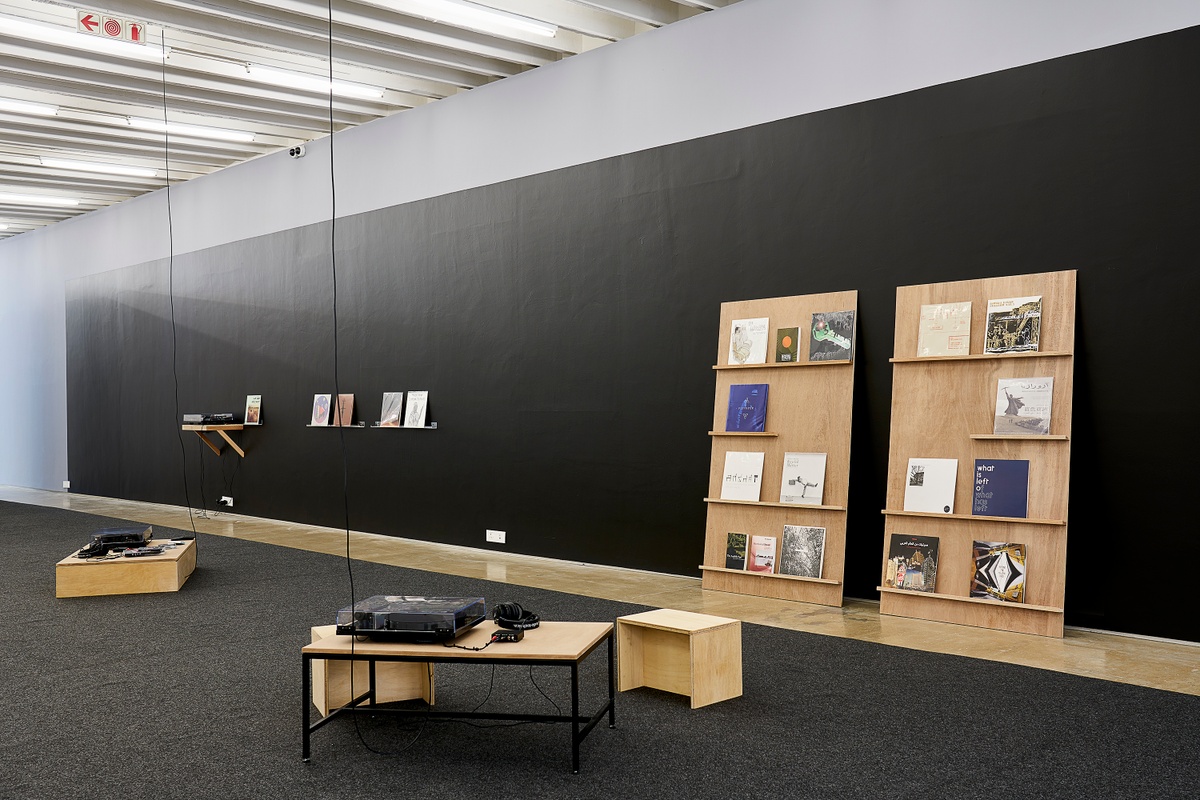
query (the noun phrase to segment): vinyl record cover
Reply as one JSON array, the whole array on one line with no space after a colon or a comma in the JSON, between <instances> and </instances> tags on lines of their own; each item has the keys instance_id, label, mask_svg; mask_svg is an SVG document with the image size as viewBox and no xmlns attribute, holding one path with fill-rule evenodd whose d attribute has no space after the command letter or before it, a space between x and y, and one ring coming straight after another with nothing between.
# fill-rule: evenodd
<instances>
[{"instance_id":1,"label":"vinyl record cover","mask_svg":"<svg viewBox=\"0 0 1200 800\"><path fill-rule=\"evenodd\" d=\"M842 311L813 313L810 332L809 361L850 361L853 357L856 311Z\"/></svg>"},{"instance_id":2,"label":"vinyl record cover","mask_svg":"<svg viewBox=\"0 0 1200 800\"><path fill-rule=\"evenodd\" d=\"M764 457L764 452L746 452L732 451L726 453L720 499L758 502L760 498Z\"/></svg>"},{"instance_id":3,"label":"vinyl record cover","mask_svg":"<svg viewBox=\"0 0 1200 800\"><path fill-rule=\"evenodd\" d=\"M726 559L725 564L726 569L742 570L746 569L747 553L747 533L728 532L727 537Z\"/></svg>"},{"instance_id":4,"label":"vinyl record cover","mask_svg":"<svg viewBox=\"0 0 1200 800\"><path fill-rule=\"evenodd\" d=\"M998 379L993 435L1048 435L1050 431L1053 393L1053 377L1036 377L1032 378Z\"/></svg>"},{"instance_id":5,"label":"vinyl record cover","mask_svg":"<svg viewBox=\"0 0 1200 800\"><path fill-rule=\"evenodd\" d=\"M1041 296L988 300L985 330L984 352L991 354L1038 351L1039 347L1042 301Z\"/></svg>"},{"instance_id":6,"label":"vinyl record cover","mask_svg":"<svg viewBox=\"0 0 1200 800\"><path fill-rule=\"evenodd\" d=\"M775 361L779 363L791 363L797 361L799 338L799 327L786 327L777 329L776 336Z\"/></svg>"},{"instance_id":7,"label":"vinyl record cover","mask_svg":"<svg viewBox=\"0 0 1200 800\"><path fill-rule=\"evenodd\" d=\"M748 364L766 364L769 318L751 318L732 321L728 365Z\"/></svg>"},{"instance_id":8,"label":"vinyl record cover","mask_svg":"<svg viewBox=\"0 0 1200 800\"><path fill-rule=\"evenodd\" d=\"M316 394L314 398L312 415L310 425L317 426L329 425L332 395L328 394Z\"/></svg>"},{"instance_id":9,"label":"vinyl record cover","mask_svg":"<svg viewBox=\"0 0 1200 800\"><path fill-rule=\"evenodd\" d=\"M939 541L938 537L893 533L889 545L889 554L883 583L884 587L926 592L934 592L936 587Z\"/></svg>"},{"instance_id":10,"label":"vinyl record cover","mask_svg":"<svg viewBox=\"0 0 1200 800\"><path fill-rule=\"evenodd\" d=\"M962 302L922 305L920 309L917 357L964 355L969 355L970 349L971 301Z\"/></svg>"},{"instance_id":11,"label":"vinyl record cover","mask_svg":"<svg viewBox=\"0 0 1200 800\"><path fill-rule=\"evenodd\" d=\"M913 458L909 460L905 481L905 489L903 510L908 511L953 514L958 463L956 459Z\"/></svg>"},{"instance_id":12,"label":"vinyl record cover","mask_svg":"<svg viewBox=\"0 0 1200 800\"><path fill-rule=\"evenodd\" d=\"M428 391L408 391L408 405L404 420L404 427L415 428L421 428L426 426Z\"/></svg>"},{"instance_id":13,"label":"vinyl record cover","mask_svg":"<svg viewBox=\"0 0 1200 800\"><path fill-rule=\"evenodd\" d=\"M823 487L827 458L825 453L790 453L784 453L779 503L785 503L811 505L821 505L823 500Z\"/></svg>"},{"instance_id":14,"label":"vinyl record cover","mask_svg":"<svg viewBox=\"0 0 1200 800\"><path fill-rule=\"evenodd\" d=\"M973 541L973 574L970 596L1004 602L1024 602L1026 577L1026 551L1024 543Z\"/></svg>"},{"instance_id":15,"label":"vinyl record cover","mask_svg":"<svg viewBox=\"0 0 1200 800\"><path fill-rule=\"evenodd\" d=\"M383 397L379 427L400 427L404 393L402 392L384 392Z\"/></svg>"},{"instance_id":16,"label":"vinyl record cover","mask_svg":"<svg viewBox=\"0 0 1200 800\"><path fill-rule=\"evenodd\" d=\"M822 578L823 559L826 533L825 527L817 527L794 525L784 525L778 565L778 574L816 578Z\"/></svg>"},{"instance_id":17,"label":"vinyl record cover","mask_svg":"<svg viewBox=\"0 0 1200 800\"><path fill-rule=\"evenodd\" d=\"M775 570L776 552L776 537L754 535L750 537L750 543L746 566L746 571L751 572L773 574Z\"/></svg>"},{"instance_id":18,"label":"vinyl record cover","mask_svg":"<svg viewBox=\"0 0 1200 800\"><path fill-rule=\"evenodd\" d=\"M1029 460L976 459L974 463L974 482L972 515L1002 517L1026 518L1028 509Z\"/></svg>"},{"instance_id":19,"label":"vinyl record cover","mask_svg":"<svg viewBox=\"0 0 1200 800\"><path fill-rule=\"evenodd\" d=\"M354 402L354 394L339 394L337 397L337 405L334 416L333 425L340 427L348 426L352 425Z\"/></svg>"},{"instance_id":20,"label":"vinyl record cover","mask_svg":"<svg viewBox=\"0 0 1200 800\"><path fill-rule=\"evenodd\" d=\"M243 425L257 425L261 424L261 395L248 395L246 401L246 405Z\"/></svg>"},{"instance_id":21,"label":"vinyl record cover","mask_svg":"<svg viewBox=\"0 0 1200 800\"><path fill-rule=\"evenodd\" d=\"M766 416L769 384L736 384L730 386L730 392L727 413L726 432L764 432Z\"/></svg>"}]
</instances>

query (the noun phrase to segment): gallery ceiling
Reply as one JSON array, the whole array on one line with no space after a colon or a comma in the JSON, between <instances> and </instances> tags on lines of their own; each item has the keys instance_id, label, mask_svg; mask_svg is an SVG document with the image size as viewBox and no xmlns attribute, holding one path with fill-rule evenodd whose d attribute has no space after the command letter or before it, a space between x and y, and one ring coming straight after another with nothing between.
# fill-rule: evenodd
<instances>
[{"instance_id":1,"label":"gallery ceiling","mask_svg":"<svg viewBox=\"0 0 1200 800\"><path fill-rule=\"evenodd\" d=\"M339 130L416 107L739 1L727 0L332 0L332 43L329 0L111 0L77 5L37 0L0 0L0 237L11 236L161 188L169 180L173 184L330 133L330 49L332 45L333 127Z\"/></svg>"}]
</instances>

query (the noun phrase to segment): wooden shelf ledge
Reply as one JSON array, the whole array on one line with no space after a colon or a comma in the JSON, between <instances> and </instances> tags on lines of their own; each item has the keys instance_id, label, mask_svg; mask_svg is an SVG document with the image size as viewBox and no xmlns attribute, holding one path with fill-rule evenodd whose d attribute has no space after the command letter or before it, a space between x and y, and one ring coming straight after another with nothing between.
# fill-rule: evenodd
<instances>
[{"instance_id":1,"label":"wooden shelf ledge","mask_svg":"<svg viewBox=\"0 0 1200 800\"><path fill-rule=\"evenodd\" d=\"M779 434L774 432L744 432L714 431L709 431L709 436L736 436L759 437L778 437Z\"/></svg>"},{"instance_id":2,"label":"wooden shelf ledge","mask_svg":"<svg viewBox=\"0 0 1200 800\"><path fill-rule=\"evenodd\" d=\"M1066 526L1066 520L1027 518L1003 517L965 514L950 514L927 512L919 512L883 509L881 513L888 516L905 516L989 522L1012 523L1058 526Z\"/></svg>"},{"instance_id":3,"label":"wooden shelf ledge","mask_svg":"<svg viewBox=\"0 0 1200 800\"><path fill-rule=\"evenodd\" d=\"M1074 353L1066 352L1034 351L1030 352L1006 353L1000 354L971 354L963 356L937 356L915 357L894 357L888 360L892 363L947 362L996 359L1023 358L1055 358L1072 357Z\"/></svg>"},{"instance_id":4,"label":"wooden shelf ledge","mask_svg":"<svg viewBox=\"0 0 1200 800\"><path fill-rule=\"evenodd\" d=\"M1033 434L1025 435L1008 435L986 434L970 434L969 438L973 440L1004 440L1027 441L1066 441L1070 438L1065 435L1037 435Z\"/></svg>"},{"instance_id":5,"label":"wooden shelf ledge","mask_svg":"<svg viewBox=\"0 0 1200 800\"><path fill-rule=\"evenodd\" d=\"M832 511L846 511L846 506L819 505L767 502L761 502L734 500L728 500L717 498L704 498L704 503L738 505L760 507L794 509Z\"/></svg>"},{"instance_id":6,"label":"wooden shelf ledge","mask_svg":"<svg viewBox=\"0 0 1200 800\"><path fill-rule=\"evenodd\" d=\"M835 365L848 366L853 364L853 360L830 360L813 362L805 361L753 364L735 364L713 365L712 369L716 370L763 369L809 367L814 367Z\"/></svg>"},{"instance_id":7,"label":"wooden shelf ledge","mask_svg":"<svg viewBox=\"0 0 1200 800\"><path fill-rule=\"evenodd\" d=\"M1053 614L1064 614L1064 609L1055 607L1041 606L1022 603L995 601L985 599L916 591L877 586L877 590L883 593L975 604L982 604L992 608L1018 611L1037 612Z\"/></svg>"},{"instance_id":8,"label":"wooden shelf ledge","mask_svg":"<svg viewBox=\"0 0 1200 800\"><path fill-rule=\"evenodd\" d=\"M245 458L245 451L236 444L228 434L228 431L240 431L244 428L243 424L199 425L190 425L186 424L181 426L182 430L195 432L200 439L217 455L221 455L221 446L208 438L204 433L209 432L216 432L240 457Z\"/></svg>"},{"instance_id":9,"label":"wooden shelf ledge","mask_svg":"<svg viewBox=\"0 0 1200 800\"><path fill-rule=\"evenodd\" d=\"M825 584L830 585L840 585L842 581L827 579L788 575L773 573L759 573L746 570L738 570L726 568L700 565L698 568L704 571L737 574L767 579L775 579L796 581Z\"/></svg>"}]
</instances>

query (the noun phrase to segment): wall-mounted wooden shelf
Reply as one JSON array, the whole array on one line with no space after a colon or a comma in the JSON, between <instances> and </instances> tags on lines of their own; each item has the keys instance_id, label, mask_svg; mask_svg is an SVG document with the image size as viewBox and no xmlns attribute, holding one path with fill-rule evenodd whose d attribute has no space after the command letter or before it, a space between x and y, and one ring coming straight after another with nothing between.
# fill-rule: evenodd
<instances>
[{"instance_id":1,"label":"wall-mounted wooden shelf","mask_svg":"<svg viewBox=\"0 0 1200 800\"><path fill-rule=\"evenodd\" d=\"M1070 352L1059 352L1033 351L998 354L988 354L982 353L958 356L895 357L889 359L890 363L896 364L917 363L928 363L985 360L1000 360L1030 358L1069 358L1074 355ZM982 310L986 312L986 300ZM971 326L975 327L974 319ZM973 315L975 310L973 305Z\"/></svg>"},{"instance_id":2,"label":"wall-mounted wooden shelf","mask_svg":"<svg viewBox=\"0 0 1200 800\"><path fill-rule=\"evenodd\" d=\"M837 511L843 512L847 510L845 506L803 504L793 503L763 502L732 500L728 500L717 498L704 498L704 503L750 506L781 509L804 510Z\"/></svg>"},{"instance_id":3,"label":"wall-mounted wooden shelf","mask_svg":"<svg viewBox=\"0 0 1200 800\"><path fill-rule=\"evenodd\" d=\"M918 512L884 509L880 513L890 516L922 517L938 519L965 520L985 522L1014 523L1037 525L1066 526L1066 521L1059 519L1048 519L1004 517L964 514L952 514L929 512Z\"/></svg>"},{"instance_id":4,"label":"wall-mounted wooden shelf","mask_svg":"<svg viewBox=\"0 0 1200 800\"><path fill-rule=\"evenodd\" d=\"M745 575L770 580L780 580L799 581L831 585L840 585L840 581L829 579L771 573L758 573L719 567L715 567L700 565L701 571L728 573L736 575Z\"/></svg>"},{"instance_id":5,"label":"wall-mounted wooden shelf","mask_svg":"<svg viewBox=\"0 0 1200 800\"><path fill-rule=\"evenodd\" d=\"M1009 435L987 434L970 434L969 438L975 440L1014 441L1068 441L1069 437L1065 435Z\"/></svg>"},{"instance_id":6,"label":"wall-mounted wooden shelf","mask_svg":"<svg viewBox=\"0 0 1200 800\"><path fill-rule=\"evenodd\" d=\"M1021 603L1008 603L969 597L936 593L928 593L880 586L876 589L882 593L934 599L963 603L980 604L987 607L1007 610L1056 614L1064 614L1064 609L1055 607L1032 605Z\"/></svg>"},{"instance_id":7,"label":"wall-mounted wooden shelf","mask_svg":"<svg viewBox=\"0 0 1200 800\"><path fill-rule=\"evenodd\" d=\"M734 431L730 432L718 431L709 431L709 436L734 436L757 437L778 437L779 434L774 432L746 432Z\"/></svg>"},{"instance_id":8,"label":"wall-mounted wooden shelf","mask_svg":"<svg viewBox=\"0 0 1200 800\"><path fill-rule=\"evenodd\" d=\"M209 432L215 432L241 457L245 458L245 451L228 435L228 431L241 431L245 427L241 424L207 425L185 425L180 426L182 430L195 432L200 439L217 455L221 455L221 446L209 439L204 433Z\"/></svg>"}]
</instances>

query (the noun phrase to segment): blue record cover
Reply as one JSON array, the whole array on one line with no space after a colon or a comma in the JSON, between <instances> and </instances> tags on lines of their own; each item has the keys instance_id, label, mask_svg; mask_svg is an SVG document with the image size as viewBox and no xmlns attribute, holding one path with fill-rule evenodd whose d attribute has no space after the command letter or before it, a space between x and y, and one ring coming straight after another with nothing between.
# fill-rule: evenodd
<instances>
[{"instance_id":1,"label":"blue record cover","mask_svg":"<svg viewBox=\"0 0 1200 800\"><path fill-rule=\"evenodd\" d=\"M764 432L766 416L768 388L768 384L745 384L741 385L731 385L727 415L726 432Z\"/></svg>"},{"instance_id":2,"label":"blue record cover","mask_svg":"<svg viewBox=\"0 0 1200 800\"><path fill-rule=\"evenodd\" d=\"M1020 518L1027 518L1029 460L975 459L972 515Z\"/></svg>"}]
</instances>

